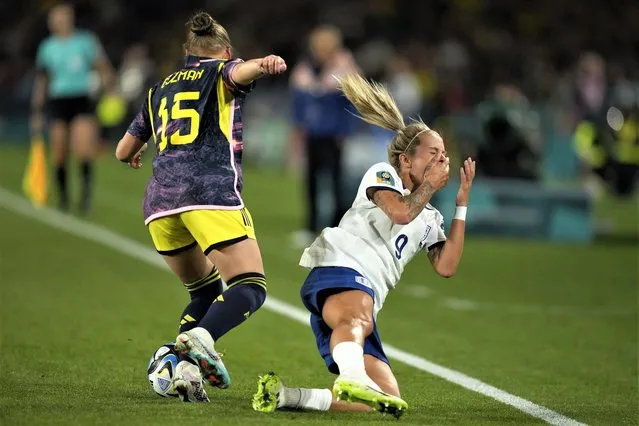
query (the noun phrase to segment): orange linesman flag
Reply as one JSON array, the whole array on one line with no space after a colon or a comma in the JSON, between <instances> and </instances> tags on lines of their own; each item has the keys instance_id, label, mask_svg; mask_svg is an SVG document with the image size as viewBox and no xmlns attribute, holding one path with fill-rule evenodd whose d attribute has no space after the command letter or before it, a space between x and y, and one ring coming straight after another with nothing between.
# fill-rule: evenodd
<instances>
[{"instance_id":1,"label":"orange linesman flag","mask_svg":"<svg viewBox=\"0 0 639 426\"><path fill-rule=\"evenodd\" d=\"M28 160L23 179L23 191L35 207L40 207L45 206L47 202L48 192L47 165L45 144L42 135L35 135L32 137Z\"/></svg>"}]
</instances>

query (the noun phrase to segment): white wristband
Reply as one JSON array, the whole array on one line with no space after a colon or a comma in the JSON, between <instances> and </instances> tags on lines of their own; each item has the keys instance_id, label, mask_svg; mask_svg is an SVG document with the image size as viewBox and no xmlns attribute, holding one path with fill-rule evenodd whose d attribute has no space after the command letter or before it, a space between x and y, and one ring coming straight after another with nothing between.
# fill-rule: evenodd
<instances>
[{"instance_id":1,"label":"white wristband","mask_svg":"<svg viewBox=\"0 0 639 426\"><path fill-rule=\"evenodd\" d=\"M454 219L465 221L466 219L467 210L467 206L457 206L455 212Z\"/></svg>"}]
</instances>

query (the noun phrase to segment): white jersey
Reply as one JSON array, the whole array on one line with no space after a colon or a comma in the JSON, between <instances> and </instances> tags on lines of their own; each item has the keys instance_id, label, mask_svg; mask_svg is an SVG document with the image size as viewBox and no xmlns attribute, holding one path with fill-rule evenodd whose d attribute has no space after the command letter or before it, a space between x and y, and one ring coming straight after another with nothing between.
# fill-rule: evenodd
<instances>
[{"instance_id":1,"label":"white jersey","mask_svg":"<svg viewBox=\"0 0 639 426\"><path fill-rule=\"evenodd\" d=\"M390 164L382 162L374 165L366 172L360 184L357 195L352 205L336 228L326 228L304 252L299 264L304 267L310 268L328 266L348 267L357 271L368 281L367 285L372 288L375 294L374 316L379 312L389 291L395 287L407 263L419 252L446 240L443 228L443 216L429 204L413 221L406 225L395 225L388 216L367 197L368 188L380 188L394 190L403 195L411 193L404 189L400 178L395 170Z\"/></svg>"}]
</instances>

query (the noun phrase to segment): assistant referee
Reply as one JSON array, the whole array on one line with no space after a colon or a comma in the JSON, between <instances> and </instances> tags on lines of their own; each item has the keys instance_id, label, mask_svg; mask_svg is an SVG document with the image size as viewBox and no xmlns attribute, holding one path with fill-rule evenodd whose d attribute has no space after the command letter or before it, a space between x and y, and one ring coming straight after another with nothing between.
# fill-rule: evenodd
<instances>
[{"instance_id":1,"label":"assistant referee","mask_svg":"<svg viewBox=\"0 0 639 426\"><path fill-rule=\"evenodd\" d=\"M102 85L107 88L111 87L113 80L113 72L99 41L92 33L74 28L74 9L69 4L60 4L51 9L48 16L48 23L51 35L41 42L38 49L36 61L37 74L33 86L31 126L33 132L42 132L44 127L44 111L46 99L49 119L49 136L58 190L58 207L65 212L69 207L69 198L67 186L67 160L69 144L80 164L82 180L82 190L79 207L81 213L88 213L91 204L92 164L97 152L98 127L94 115L94 106L89 96L90 90L90 77L93 69L97 69L100 73Z\"/></svg>"}]
</instances>

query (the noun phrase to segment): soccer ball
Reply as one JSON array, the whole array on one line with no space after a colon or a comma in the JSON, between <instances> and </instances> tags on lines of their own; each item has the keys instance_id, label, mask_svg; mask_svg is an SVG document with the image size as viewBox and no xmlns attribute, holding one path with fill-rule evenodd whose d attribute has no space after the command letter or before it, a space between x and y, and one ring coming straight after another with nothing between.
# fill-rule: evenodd
<instances>
[{"instance_id":1,"label":"soccer ball","mask_svg":"<svg viewBox=\"0 0 639 426\"><path fill-rule=\"evenodd\" d=\"M174 348L174 342L170 342L159 347L151 357L147 369L149 383L154 392L163 397L179 397L172 384L174 374L178 363L178 354Z\"/></svg>"}]
</instances>

